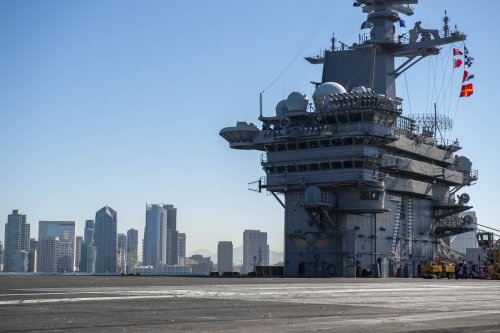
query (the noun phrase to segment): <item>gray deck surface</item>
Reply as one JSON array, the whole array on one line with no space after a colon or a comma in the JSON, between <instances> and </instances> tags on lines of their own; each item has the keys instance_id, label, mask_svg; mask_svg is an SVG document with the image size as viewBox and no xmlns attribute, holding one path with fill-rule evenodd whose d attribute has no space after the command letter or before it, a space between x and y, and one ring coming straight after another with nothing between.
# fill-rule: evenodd
<instances>
[{"instance_id":1,"label":"gray deck surface","mask_svg":"<svg viewBox=\"0 0 500 333\"><path fill-rule=\"evenodd\" d=\"M132 332L137 331L162 332L410 332L500 332L500 281L457 280L383 279L271 279L217 278L58 276L4 276L0 277L0 332L40 331Z\"/></svg>"}]
</instances>

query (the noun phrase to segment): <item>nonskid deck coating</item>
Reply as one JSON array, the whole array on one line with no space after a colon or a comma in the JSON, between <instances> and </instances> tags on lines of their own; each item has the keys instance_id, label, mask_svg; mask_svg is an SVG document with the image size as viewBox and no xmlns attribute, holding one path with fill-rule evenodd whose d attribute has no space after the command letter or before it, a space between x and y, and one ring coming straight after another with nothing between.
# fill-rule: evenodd
<instances>
[{"instance_id":1,"label":"nonskid deck coating","mask_svg":"<svg viewBox=\"0 0 500 333\"><path fill-rule=\"evenodd\" d=\"M141 330L178 332L185 331L208 332L300 332L308 331L369 332L377 331L396 332L422 331L431 330L457 332L467 331L484 332L500 332L500 281L389 279L248 279L137 277L80 277L76 276L54 277L35 276L31 277L0 276L0 331L10 332L14 331L63 330L101 331L118 328L123 331L136 331Z\"/></svg>"}]
</instances>

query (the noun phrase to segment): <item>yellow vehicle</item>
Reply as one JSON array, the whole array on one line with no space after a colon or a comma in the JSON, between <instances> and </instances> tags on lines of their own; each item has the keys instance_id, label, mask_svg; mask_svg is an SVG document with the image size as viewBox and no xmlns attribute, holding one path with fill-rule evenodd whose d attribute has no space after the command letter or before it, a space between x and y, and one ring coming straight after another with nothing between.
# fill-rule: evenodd
<instances>
[{"instance_id":1,"label":"yellow vehicle","mask_svg":"<svg viewBox=\"0 0 500 333\"><path fill-rule=\"evenodd\" d=\"M450 279L455 277L455 265L451 263L443 262L438 261L438 262L423 265L421 268L421 276L426 279L430 279L434 278L437 279L446 278Z\"/></svg>"},{"instance_id":2,"label":"yellow vehicle","mask_svg":"<svg viewBox=\"0 0 500 333\"><path fill-rule=\"evenodd\" d=\"M445 278L451 279L455 278L455 270L456 266L454 264L450 263L441 262L442 272L442 277Z\"/></svg>"},{"instance_id":3,"label":"yellow vehicle","mask_svg":"<svg viewBox=\"0 0 500 333\"><path fill-rule=\"evenodd\" d=\"M442 276L442 269L441 265L434 263L430 263L432 264L426 264L422 265L421 270L421 276L425 279L433 279L431 278L440 279Z\"/></svg>"}]
</instances>

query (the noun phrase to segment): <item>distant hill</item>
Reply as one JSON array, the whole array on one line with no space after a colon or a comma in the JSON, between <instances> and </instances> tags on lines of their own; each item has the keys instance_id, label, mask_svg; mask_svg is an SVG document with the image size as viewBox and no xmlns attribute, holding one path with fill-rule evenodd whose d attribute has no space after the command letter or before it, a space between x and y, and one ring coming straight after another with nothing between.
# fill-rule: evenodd
<instances>
[{"instance_id":1,"label":"distant hill","mask_svg":"<svg viewBox=\"0 0 500 333\"><path fill-rule=\"evenodd\" d=\"M190 252L186 255L190 256L197 255L195 254L201 255L205 257L211 257L212 262L217 260L217 254L210 251L211 250L205 249L197 249L195 250Z\"/></svg>"},{"instance_id":2,"label":"distant hill","mask_svg":"<svg viewBox=\"0 0 500 333\"><path fill-rule=\"evenodd\" d=\"M197 254L201 255L205 257L210 256L213 263L217 262L217 253L212 252L207 249L198 249L190 252L187 256L191 256ZM237 265L242 264L243 260L243 246L238 246L233 249L233 262ZM283 252L281 252L270 250L270 255L269 262L271 266L279 262L283 262L284 257Z\"/></svg>"}]
</instances>

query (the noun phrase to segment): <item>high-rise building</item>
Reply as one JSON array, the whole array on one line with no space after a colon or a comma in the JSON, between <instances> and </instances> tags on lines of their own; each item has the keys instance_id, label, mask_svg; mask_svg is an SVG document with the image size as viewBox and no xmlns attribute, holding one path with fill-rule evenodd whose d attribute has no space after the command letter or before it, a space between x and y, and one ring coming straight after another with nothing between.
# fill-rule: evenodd
<instances>
[{"instance_id":1,"label":"high-rise building","mask_svg":"<svg viewBox=\"0 0 500 333\"><path fill-rule=\"evenodd\" d=\"M81 247L83 243L83 237L81 236L76 236L75 256L75 266L78 271L79 269L81 257Z\"/></svg>"},{"instance_id":2,"label":"high-rise building","mask_svg":"<svg viewBox=\"0 0 500 333\"><path fill-rule=\"evenodd\" d=\"M137 267L138 265L138 230L134 229L129 229L127 232L127 251L126 249L127 257L127 273L129 273L131 269Z\"/></svg>"},{"instance_id":3,"label":"high-rise building","mask_svg":"<svg viewBox=\"0 0 500 333\"><path fill-rule=\"evenodd\" d=\"M178 233L178 255L179 259L178 264L180 265L184 265L186 256L186 234L184 233Z\"/></svg>"},{"instance_id":4,"label":"high-rise building","mask_svg":"<svg viewBox=\"0 0 500 333\"><path fill-rule=\"evenodd\" d=\"M143 254L143 265L147 266L150 265L155 267L161 264L166 264L166 252L167 248L166 244L167 240L167 210L162 206L158 204L154 204L150 205L146 205L146 221L144 233Z\"/></svg>"},{"instance_id":5,"label":"high-rise building","mask_svg":"<svg viewBox=\"0 0 500 333\"><path fill-rule=\"evenodd\" d=\"M84 237L83 242L81 245L80 254L79 271L82 272L92 273L95 272L96 262L96 257L97 253L94 241L95 224L94 220L85 220Z\"/></svg>"},{"instance_id":6,"label":"high-rise building","mask_svg":"<svg viewBox=\"0 0 500 333\"><path fill-rule=\"evenodd\" d=\"M457 252L462 254L466 254L466 248L478 248L477 239L477 219L476 212L472 211L466 211L468 212L463 212L458 215L461 217L470 216L472 219L472 224L475 230L460 234L450 237L450 243L451 249Z\"/></svg>"},{"instance_id":7,"label":"high-rise building","mask_svg":"<svg viewBox=\"0 0 500 333\"><path fill-rule=\"evenodd\" d=\"M34 238L30 238L30 247L29 254L28 271L31 272L37 272L37 268L38 250L38 240Z\"/></svg>"},{"instance_id":8,"label":"high-rise building","mask_svg":"<svg viewBox=\"0 0 500 333\"><path fill-rule=\"evenodd\" d=\"M243 264L241 273L247 274L254 271L254 266L269 265L269 247L267 243L267 233L259 230L245 230L243 234Z\"/></svg>"},{"instance_id":9,"label":"high-rise building","mask_svg":"<svg viewBox=\"0 0 500 333\"><path fill-rule=\"evenodd\" d=\"M177 216L177 209L172 205L163 205L167 212L167 226L166 259L166 264L171 265L178 265L178 232L176 228Z\"/></svg>"},{"instance_id":10,"label":"high-rise building","mask_svg":"<svg viewBox=\"0 0 500 333\"><path fill-rule=\"evenodd\" d=\"M25 251L27 254L29 250L30 226L27 222L26 215L21 214L20 210L13 210L12 214L8 215L8 221L5 226L5 237L4 260L4 272L16 272L16 269L24 269L24 265L21 265L21 261L25 259L23 253L16 255L17 251ZM21 271L27 271L27 262L26 265L26 269ZM26 259L28 256L26 253Z\"/></svg>"},{"instance_id":11,"label":"high-rise building","mask_svg":"<svg viewBox=\"0 0 500 333\"><path fill-rule=\"evenodd\" d=\"M126 253L127 241L127 235L123 233L119 233L117 236L117 248L118 252L117 255L118 259L117 263L118 267L118 272L125 274L127 269Z\"/></svg>"},{"instance_id":12,"label":"high-rise building","mask_svg":"<svg viewBox=\"0 0 500 333\"><path fill-rule=\"evenodd\" d=\"M58 237L59 247L58 257L53 260L57 263L57 272L70 272L75 270L75 248L76 244L75 227L75 221L39 221L39 243L43 238L54 237ZM51 259L42 258L42 256L56 253L54 252L43 253L42 250L39 255L40 256L39 260L41 261L50 260L52 263Z\"/></svg>"},{"instance_id":13,"label":"high-rise building","mask_svg":"<svg viewBox=\"0 0 500 333\"><path fill-rule=\"evenodd\" d=\"M86 242L90 244L94 244L94 238L95 224L94 220L86 220L85 224L84 235L84 242Z\"/></svg>"},{"instance_id":14,"label":"high-rise building","mask_svg":"<svg viewBox=\"0 0 500 333\"><path fill-rule=\"evenodd\" d=\"M106 206L96 212L95 223L95 227L94 240L97 252L96 259L96 264L95 271L101 273L107 272L111 273L117 272L117 212L108 206Z\"/></svg>"},{"instance_id":15,"label":"high-rise building","mask_svg":"<svg viewBox=\"0 0 500 333\"><path fill-rule=\"evenodd\" d=\"M219 274L223 274L225 272L233 272L233 245L231 241L219 241L218 245L217 260L217 266Z\"/></svg>"},{"instance_id":16,"label":"high-rise building","mask_svg":"<svg viewBox=\"0 0 500 333\"><path fill-rule=\"evenodd\" d=\"M48 236L44 237L39 240L39 255L37 261L37 272L60 272L59 263L61 248L60 244L61 244L59 236Z\"/></svg>"},{"instance_id":17,"label":"high-rise building","mask_svg":"<svg viewBox=\"0 0 500 333\"><path fill-rule=\"evenodd\" d=\"M3 271L3 256L4 250L3 245L1 240L0 243L0 271Z\"/></svg>"},{"instance_id":18,"label":"high-rise building","mask_svg":"<svg viewBox=\"0 0 500 333\"><path fill-rule=\"evenodd\" d=\"M22 250L18 250L14 253L13 260L13 267L12 272L28 272L29 270L29 251Z\"/></svg>"},{"instance_id":19,"label":"high-rise building","mask_svg":"<svg viewBox=\"0 0 500 333\"><path fill-rule=\"evenodd\" d=\"M96 247L90 243L84 242L83 241L81 248L81 257L79 267L79 271L82 272L93 273L95 272L96 258Z\"/></svg>"}]
</instances>

